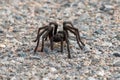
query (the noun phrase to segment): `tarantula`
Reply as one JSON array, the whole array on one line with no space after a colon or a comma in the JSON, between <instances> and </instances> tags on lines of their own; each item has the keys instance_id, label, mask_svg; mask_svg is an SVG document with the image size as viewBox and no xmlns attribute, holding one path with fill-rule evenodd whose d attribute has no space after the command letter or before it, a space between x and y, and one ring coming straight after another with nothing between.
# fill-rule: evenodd
<instances>
[{"instance_id":1,"label":"tarantula","mask_svg":"<svg viewBox=\"0 0 120 80\"><path fill-rule=\"evenodd\" d=\"M54 22L50 22L49 25L42 27L38 29L38 32L36 40L33 40L36 42L37 40L37 45L34 51L35 53L36 51L39 43L39 39L42 34L46 31L46 32L42 37L42 46L41 51L43 51L44 43L44 39L46 39L49 35L49 38L51 46L51 50L53 50L53 42L61 42L61 52L63 52L63 41L66 41L67 45L68 54L68 58L71 58L69 46L69 42L68 38L69 36L68 31L74 34L75 35L76 35L77 42L80 48L82 49L84 47L81 47L86 45L81 41L78 29L74 27L73 26L71 22L63 22L63 31L57 31L58 25L58 24ZM41 33L40 34L40 30L41 30L44 29ZM53 26L54 27L51 26L52 24ZM80 44L81 42L82 46Z\"/></svg>"}]
</instances>

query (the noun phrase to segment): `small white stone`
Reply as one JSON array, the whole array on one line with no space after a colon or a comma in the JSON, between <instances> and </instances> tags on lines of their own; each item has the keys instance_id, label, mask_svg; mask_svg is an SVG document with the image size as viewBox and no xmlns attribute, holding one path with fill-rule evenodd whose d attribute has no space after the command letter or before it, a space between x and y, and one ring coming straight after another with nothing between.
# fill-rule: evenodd
<instances>
[{"instance_id":1,"label":"small white stone","mask_svg":"<svg viewBox=\"0 0 120 80\"><path fill-rule=\"evenodd\" d=\"M20 62L24 62L24 58L23 57L19 57L16 59Z\"/></svg>"},{"instance_id":2,"label":"small white stone","mask_svg":"<svg viewBox=\"0 0 120 80\"><path fill-rule=\"evenodd\" d=\"M88 77L88 79L86 80L97 80L93 77Z\"/></svg>"},{"instance_id":3,"label":"small white stone","mask_svg":"<svg viewBox=\"0 0 120 80\"><path fill-rule=\"evenodd\" d=\"M105 8L108 9L114 9L114 6L110 5L105 5Z\"/></svg>"},{"instance_id":4,"label":"small white stone","mask_svg":"<svg viewBox=\"0 0 120 80\"><path fill-rule=\"evenodd\" d=\"M95 52L96 54L100 54L103 53L97 50Z\"/></svg>"},{"instance_id":5,"label":"small white stone","mask_svg":"<svg viewBox=\"0 0 120 80\"><path fill-rule=\"evenodd\" d=\"M16 80L16 77L12 77L11 80Z\"/></svg>"},{"instance_id":6,"label":"small white stone","mask_svg":"<svg viewBox=\"0 0 120 80\"><path fill-rule=\"evenodd\" d=\"M84 4L81 2L79 2L78 5L79 8L85 9L86 8L85 4Z\"/></svg>"},{"instance_id":7,"label":"small white stone","mask_svg":"<svg viewBox=\"0 0 120 80\"><path fill-rule=\"evenodd\" d=\"M57 71L56 68L52 67L50 69L51 72L56 72Z\"/></svg>"},{"instance_id":8,"label":"small white stone","mask_svg":"<svg viewBox=\"0 0 120 80\"><path fill-rule=\"evenodd\" d=\"M108 47L112 46L112 43L108 42L105 42L101 45L104 46L110 46Z\"/></svg>"},{"instance_id":9,"label":"small white stone","mask_svg":"<svg viewBox=\"0 0 120 80\"><path fill-rule=\"evenodd\" d=\"M104 70L100 70L102 71L99 71L98 70L97 75L102 76L106 75L105 74Z\"/></svg>"},{"instance_id":10,"label":"small white stone","mask_svg":"<svg viewBox=\"0 0 120 80\"><path fill-rule=\"evenodd\" d=\"M51 80L47 77L45 78L41 79L43 80Z\"/></svg>"},{"instance_id":11,"label":"small white stone","mask_svg":"<svg viewBox=\"0 0 120 80\"><path fill-rule=\"evenodd\" d=\"M14 60L9 61L12 63L16 63L16 61Z\"/></svg>"},{"instance_id":12,"label":"small white stone","mask_svg":"<svg viewBox=\"0 0 120 80\"><path fill-rule=\"evenodd\" d=\"M7 45L1 44L0 43L0 48L5 48L6 46Z\"/></svg>"}]
</instances>

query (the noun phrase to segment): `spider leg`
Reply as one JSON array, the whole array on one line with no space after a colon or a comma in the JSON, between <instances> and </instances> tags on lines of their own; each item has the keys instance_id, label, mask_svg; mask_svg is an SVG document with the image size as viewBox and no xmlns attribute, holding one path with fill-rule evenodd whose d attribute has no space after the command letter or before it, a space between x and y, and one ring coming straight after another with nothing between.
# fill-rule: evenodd
<instances>
[{"instance_id":1,"label":"spider leg","mask_svg":"<svg viewBox=\"0 0 120 80\"><path fill-rule=\"evenodd\" d=\"M49 33L54 29L51 27L49 27L47 32L42 36L42 43L41 52L43 52L44 44L44 39L49 36Z\"/></svg>"},{"instance_id":2,"label":"spider leg","mask_svg":"<svg viewBox=\"0 0 120 80\"><path fill-rule=\"evenodd\" d=\"M50 32L49 33L49 37L51 46L51 50L53 50L53 38L54 36L57 32L58 24L55 22L51 22L49 23L50 27L51 25L55 25L54 26Z\"/></svg>"},{"instance_id":3,"label":"spider leg","mask_svg":"<svg viewBox=\"0 0 120 80\"><path fill-rule=\"evenodd\" d=\"M36 39L37 43L36 48L35 46L34 52L36 52L37 48L38 48L40 36L46 31L46 29L44 30L39 34L38 34Z\"/></svg>"},{"instance_id":4,"label":"spider leg","mask_svg":"<svg viewBox=\"0 0 120 80\"><path fill-rule=\"evenodd\" d=\"M74 30L74 31L78 37L78 39L84 47L85 45L82 41L80 37L80 35L78 29L74 27L72 23L70 22L63 22L63 26L66 27L66 24L70 24L72 26L67 26L69 30L70 29Z\"/></svg>"},{"instance_id":5,"label":"spider leg","mask_svg":"<svg viewBox=\"0 0 120 80\"><path fill-rule=\"evenodd\" d=\"M65 35L65 40L67 44L68 56L68 58L71 58L70 52L69 45L68 35ZM64 30L64 33L67 34L67 30Z\"/></svg>"},{"instance_id":6,"label":"spider leg","mask_svg":"<svg viewBox=\"0 0 120 80\"><path fill-rule=\"evenodd\" d=\"M64 21L63 24L63 25L70 24L72 28L73 27L74 29L72 22L68 21Z\"/></svg>"},{"instance_id":7,"label":"spider leg","mask_svg":"<svg viewBox=\"0 0 120 80\"><path fill-rule=\"evenodd\" d=\"M57 32L58 24L55 22L50 22L49 25L54 25L55 26L54 31L54 36Z\"/></svg>"},{"instance_id":8,"label":"spider leg","mask_svg":"<svg viewBox=\"0 0 120 80\"><path fill-rule=\"evenodd\" d=\"M82 41L80 37L79 31L78 33L77 31L79 41L80 41L83 46L85 46L85 45Z\"/></svg>"},{"instance_id":9,"label":"spider leg","mask_svg":"<svg viewBox=\"0 0 120 80\"><path fill-rule=\"evenodd\" d=\"M52 29L49 33L48 37L49 37L51 50L53 50L53 35L54 37L53 32L53 27Z\"/></svg>"},{"instance_id":10,"label":"spider leg","mask_svg":"<svg viewBox=\"0 0 120 80\"><path fill-rule=\"evenodd\" d=\"M50 40L51 50L53 50L53 37L50 37Z\"/></svg>"},{"instance_id":11,"label":"spider leg","mask_svg":"<svg viewBox=\"0 0 120 80\"><path fill-rule=\"evenodd\" d=\"M40 28L39 27L37 34L37 36L35 40L32 41L35 42L38 40L39 36L40 30L45 29L49 26L45 26Z\"/></svg>"},{"instance_id":12,"label":"spider leg","mask_svg":"<svg viewBox=\"0 0 120 80\"><path fill-rule=\"evenodd\" d=\"M61 53L63 53L63 39L61 39Z\"/></svg>"},{"instance_id":13,"label":"spider leg","mask_svg":"<svg viewBox=\"0 0 120 80\"><path fill-rule=\"evenodd\" d=\"M36 52L37 49L39 44L39 39L37 42L36 48L35 46L34 52Z\"/></svg>"},{"instance_id":14,"label":"spider leg","mask_svg":"<svg viewBox=\"0 0 120 80\"><path fill-rule=\"evenodd\" d=\"M80 37L80 35L78 29L74 28L76 33L78 37L78 39L81 43L84 47L85 45L82 41Z\"/></svg>"},{"instance_id":15,"label":"spider leg","mask_svg":"<svg viewBox=\"0 0 120 80\"><path fill-rule=\"evenodd\" d=\"M79 37L76 31L75 32L75 29L78 30L76 28L72 27L72 29L71 28L70 26L64 26L64 30L68 30L76 36L76 39L78 44L81 49L83 49L79 42ZM72 30L73 29L74 29L74 31ZM81 43L81 40L80 41Z\"/></svg>"}]
</instances>

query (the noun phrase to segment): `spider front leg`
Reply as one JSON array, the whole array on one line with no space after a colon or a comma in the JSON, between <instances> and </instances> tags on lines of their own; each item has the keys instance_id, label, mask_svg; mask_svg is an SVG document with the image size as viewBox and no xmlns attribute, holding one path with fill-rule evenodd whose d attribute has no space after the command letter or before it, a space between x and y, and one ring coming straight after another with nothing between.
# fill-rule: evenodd
<instances>
[{"instance_id":1,"label":"spider front leg","mask_svg":"<svg viewBox=\"0 0 120 80\"><path fill-rule=\"evenodd\" d=\"M84 48L80 45L79 40L84 47L84 44L81 40L79 34L78 29L75 28L70 26L64 26L63 28L68 31L69 31L75 35L76 37L77 42L80 48L82 49Z\"/></svg>"},{"instance_id":2,"label":"spider front leg","mask_svg":"<svg viewBox=\"0 0 120 80\"><path fill-rule=\"evenodd\" d=\"M64 22L63 23L63 27L69 30L73 30L69 32L71 32L75 34L76 36L77 34L76 39L77 37L79 43L79 40L84 47L85 45L82 41L80 37L80 35L78 29L74 27L72 23L69 21L68 22L66 21ZM69 24L69 25L68 26L68 24ZM71 26L70 27L70 25L71 25ZM80 46L80 45L79 44L79 46Z\"/></svg>"},{"instance_id":3,"label":"spider front leg","mask_svg":"<svg viewBox=\"0 0 120 80\"><path fill-rule=\"evenodd\" d=\"M36 39L37 43L36 47L35 47L34 51L35 53L37 49L39 44L39 40L41 36L46 30L47 29L43 30L40 34L38 34Z\"/></svg>"},{"instance_id":4,"label":"spider front leg","mask_svg":"<svg viewBox=\"0 0 120 80\"><path fill-rule=\"evenodd\" d=\"M79 37L77 33L69 29L69 31L73 33L76 37L77 42L80 48L82 49L84 48L80 45L79 41Z\"/></svg>"},{"instance_id":5,"label":"spider front leg","mask_svg":"<svg viewBox=\"0 0 120 80\"><path fill-rule=\"evenodd\" d=\"M54 35L57 33L58 25L56 22L50 22L49 24L50 26L53 25L55 26L53 32L54 30Z\"/></svg>"},{"instance_id":6,"label":"spider front leg","mask_svg":"<svg viewBox=\"0 0 120 80\"><path fill-rule=\"evenodd\" d=\"M71 58L69 46L69 43L67 31L65 29L64 33L67 34L65 36L65 40L67 44L68 56L69 60Z\"/></svg>"},{"instance_id":7,"label":"spider front leg","mask_svg":"<svg viewBox=\"0 0 120 80\"><path fill-rule=\"evenodd\" d=\"M45 26L40 28L39 27L37 34L37 36L35 40L32 41L35 42L39 39L39 36L40 30L45 29L49 26Z\"/></svg>"},{"instance_id":8,"label":"spider front leg","mask_svg":"<svg viewBox=\"0 0 120 80\"><path fill-rule=\"evenodd\" d=\"M50 33L53 29L52 27L49 27L47 32L42 36L42 43L41 52L43 52L44 44L44 40L48 37Z\"/></svg>"},{"instance_id":9,"label":"spider front leg","mask_svg":"<svg viewBox=\"0 0 120 80\"><path fill-rule=\"evenodd\" d=\"M80 37L80 35L78 29L75 28L75 31L73 33L78 36L76 36L79 43L80 41L83 46L85 46L85 45L82 41ZM82 49L82 48L81 47L81 49Z\"/></svg>"},{"instance_id":10,"label":"spider front leg","mask_svg":"<svg viewBox=\"0 0 120 80\"><path fill-rule=\"evenodd\" d=\"M82 41L80 37L80 35L78 29L75 30L75 31L78 36L78 40L80 41L83 46L85 46L85 45Z\"/></svg>"},{"instance_id":11,"label":"spider front leg","mask_svg":"<svg viewBox=\"0 0 120 80\"><path fill-rule=\"evenodd\" d=\"M50 37L50 40L51 50L53 50L53 37Z\"/></svg>"}]
</instances>

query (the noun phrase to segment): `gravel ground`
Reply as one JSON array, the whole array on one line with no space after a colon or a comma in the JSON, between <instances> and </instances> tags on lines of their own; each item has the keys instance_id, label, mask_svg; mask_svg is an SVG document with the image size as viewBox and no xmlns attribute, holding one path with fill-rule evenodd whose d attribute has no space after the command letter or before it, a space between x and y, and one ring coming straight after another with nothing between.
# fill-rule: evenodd
<instances>
[{"instance_id":1,"label":"gravel ground","mask_svg":"<svg viewBox=\"0 0 120 80\"><path fill-rule=\"evenodd\" d=\"M43 0L0 0L0 80L120 80L120 0ZM62 54L59 52L60 48L60 44L55 44L53 52L50 49L49 41L46 41L45 44L44 52L40 52L41 44L40 44L36 54L34 56L33 51L37 43L31 42L36 38L37 34L37 29L43 25L55 20L59 25L59 27L61 30L63 21L71 21L75 27L79 29L81 37L84 42L86 46L85 46L84 50L80 50L76 42L74 35L70 34L71 37L69 39L70 43L70 47L72 59L67 59L67 53L66 46L64 46L64 53Z\"/></svg>"}]
</instances>

